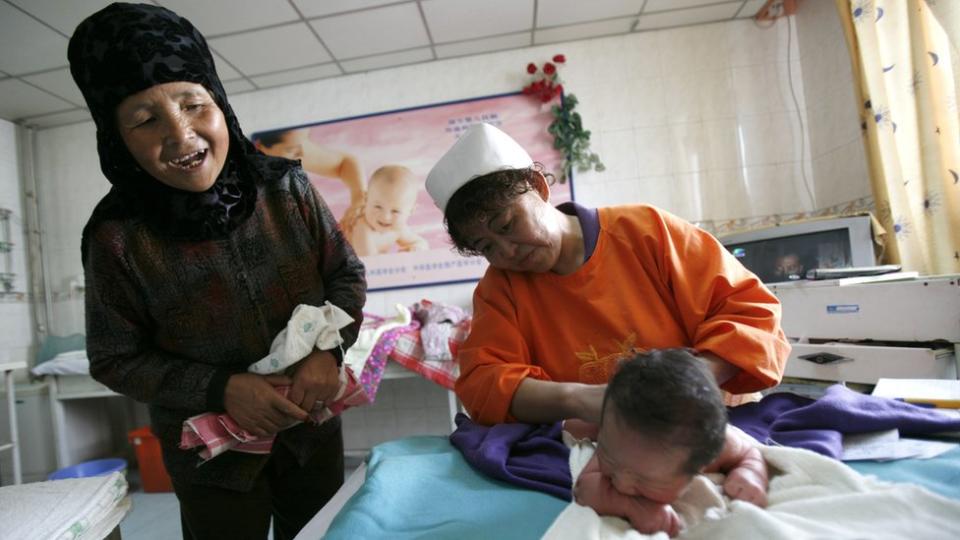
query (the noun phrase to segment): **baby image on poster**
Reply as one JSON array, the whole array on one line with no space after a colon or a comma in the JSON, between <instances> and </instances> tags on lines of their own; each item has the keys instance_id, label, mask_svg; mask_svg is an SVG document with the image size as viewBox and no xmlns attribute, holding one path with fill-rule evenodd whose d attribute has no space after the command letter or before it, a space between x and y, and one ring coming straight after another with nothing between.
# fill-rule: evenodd
<instances>
[{"instance_id":1,"label":"baby image on poster","mask_svg":"<svg viewBox=\"0 0 960 540\"><path fill-rule=\"evenodd\" d=\"M516 139L545 170L557 173L563 157L553 147L547 128L553 118L549 109L543 109L527 96L516 93L252 133L253 143L265 154L300 160L311 181L336 217L345 236L366 266L368 285L373 290L478 280L488 265L481 257L463 257L454 251L444 228L442 213L433 203L424 186L426 175L436 162L470 126L484 121L500 128ZM551 185L551 202L556 204L572 199L571 181Z\"/></svg>"}]
</instances>

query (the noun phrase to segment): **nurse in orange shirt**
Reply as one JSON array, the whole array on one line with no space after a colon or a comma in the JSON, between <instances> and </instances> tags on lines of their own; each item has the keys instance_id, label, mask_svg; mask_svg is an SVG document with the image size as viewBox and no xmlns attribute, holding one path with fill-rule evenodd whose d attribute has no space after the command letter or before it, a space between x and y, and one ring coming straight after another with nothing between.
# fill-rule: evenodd
<instances>
[{"instance_id":1,"label":"nurse in orange shirt","mask_svg":"<svg viewBox=\"0 0 960 540\"><path fill-rule=\"evenodd\" d=\"M776 298L709 233L656 207L640 204L593 209L574 204L549 205L549 185L553 179L510 137L490 124L479 124L464 134L430 171L425 187L444 214L445 225L459 253L484 256L491 265L473 293L473 330L459 352L460 371L455 391L475 421L486 424L514 421L540 423L575 418L598 423L603 392L619 358L631 350L689 347L697 351L733 405L739 396L773 386L780 382L790 347L780 327L780 305Z\"/></svg>"}]
</instances>

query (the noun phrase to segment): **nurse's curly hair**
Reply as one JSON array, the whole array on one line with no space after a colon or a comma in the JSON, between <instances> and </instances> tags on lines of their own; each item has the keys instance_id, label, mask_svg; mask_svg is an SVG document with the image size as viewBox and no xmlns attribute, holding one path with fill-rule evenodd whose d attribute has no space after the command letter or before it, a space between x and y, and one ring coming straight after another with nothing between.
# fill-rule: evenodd
<instances>
[{"instance_id":1,"label":"nurse's curly hair","mask_svg":"<svg viewBox=\"0 0 960 540\"><path fill-rule=\"evenodd\" d=\"M454 192L447 204L444 216L444 224L457 252L465 256L482 256L482 254L467 244L468 239L464 235L464 229L478 223L485 222L504 209L524 193L534 190L534 174L540 172L546 179L549 186L555 182L554 175L545 171L544 166L538 162L534 162L530 167L519 169L505 169L475 178Z\"/></svg>"}]
</instances>

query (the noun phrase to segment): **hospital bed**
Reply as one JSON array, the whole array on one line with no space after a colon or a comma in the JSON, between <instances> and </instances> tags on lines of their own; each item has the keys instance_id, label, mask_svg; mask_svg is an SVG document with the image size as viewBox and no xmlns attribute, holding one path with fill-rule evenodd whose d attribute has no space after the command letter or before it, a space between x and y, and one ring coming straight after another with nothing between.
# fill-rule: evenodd
<instances>
[{"instance_id":1,"label":"hospital bed","mask_svg":"<svg viewBox=\"0 0 960 540\"><path fill-rule=\"evenodd\" d=\"M353 538L453 538L461 540L476 538L540 538L568 508L568 503L543 493L526 490L485 477L470 467L445 437L410 437L388 442L373 448L364 465L355 471L332 501L298 535L297 540ZM881 377L917 377L957 379L960 356L960 328L956 325L960 312L960 275L879 283L837 282L786 284L773 289L784 304L784 329L794 339L794 355L822 354L829 347L841 348L833 353L851 358L845 362L817 364L795 357L788 362L788 375L807 379L873 384ZM933 537L960 538L960 463L960 448L930 459L907 459L883 462L864 461L834 464L852 480L867 475L905 488L897 493L903 503L895 506L917 514L904 517L893 510L885 513L880 506L867 513L877 527L897 516L903 521L931 521L922 514L926 495L948 506L947 519L956 528ZM889 355L884 343L871 340L897 341L896 355ZM843 339L839 344L812 341L807 338ZM849 518L852 524L857 518L851 508ZM923 487L914 491L904 485ZM842 504L839 524L843 524Z\"/></svg>"},{"instance_id":2,"label":"hospital bed","mask_svg":"<svg viewBox=\"0 0 960 540\"><path fill-rule=\"evenodd\" d=\"M501 539L523 539L540 538L568 506L567 502L543 493L523 489L486 477L473 469L444 436L416 436L391 441L373 448L366 462L351 475L331 502L314 517L296 538L300 540L355 538L453 538L460 540L496 538ZM850 462L849 467L861 473L890 482L923 486L926 497L949 502L954 515L944 517L960 524L960 447L927 460L911 459L886 462ZM907 491L905 503L910 506L912 492ZM870 519L883 520L882 512ZM945 532L944 538L952 537L953 532Z\"/></svg>"}]
</instances>

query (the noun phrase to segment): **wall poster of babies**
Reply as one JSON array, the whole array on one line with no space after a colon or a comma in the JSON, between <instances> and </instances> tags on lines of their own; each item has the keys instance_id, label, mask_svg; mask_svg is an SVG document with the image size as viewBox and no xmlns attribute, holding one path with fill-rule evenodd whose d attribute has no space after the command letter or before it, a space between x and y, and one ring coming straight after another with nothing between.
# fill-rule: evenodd
<instances>
[{"instance_id":1,"label":"wall poster of babies","mask_svg":"<svg viewBox=\"0 0 960 540\"><path fill-rule=\"evenodd\" d=\"M520 93L511 93L255 132L249 137L259 149L267 154L301 160L304 170L339 222L342 230L366 266L370 291L479 280L488 265L482 257L462 257L454 251L444 230L442 213L435 207L424 187L427 173L437 161L471 125L481 122L489 123L505 131L525 148L533 159L558 176L562 155L553 146L547 127L553 119L551 111ZM551 186L551 203L557 204L574 198L571 179Z\"/></svg>"}]
</instances>

